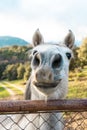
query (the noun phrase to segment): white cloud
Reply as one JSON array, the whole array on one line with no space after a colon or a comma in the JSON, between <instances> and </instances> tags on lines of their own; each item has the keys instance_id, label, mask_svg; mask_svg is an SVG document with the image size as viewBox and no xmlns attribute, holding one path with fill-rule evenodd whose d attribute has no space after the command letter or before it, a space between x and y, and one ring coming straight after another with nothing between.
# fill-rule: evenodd
<instances>
[{"instance_id":1,"label":"white cloud","mask_svg":"<svg viewBox=\"0 0 87 130\"><path fill-rule=\"evenodd\" d=\"M76 33L77 38L78 40L82 40L83 38L87 37L87 26L83 26L85 25L78 27Z\"/></svg>"},{"instance_id":2,"label":"white cloud","mask_svg":"<svg viewBox=\"0 0 87 130\"><path fill-rule=\"evenodd\" d=\"M0 25L0 35L11 35L15 36L22 37L24 36L26 38L24 35L25 35L26 27L27 29L26 21L21 21L21 19L18 19L17 16L13 15L9 15L5 14L7 15L3 14L4 15L0 14L0 20L1 18Z\"/></svg>"},{"instance_id":3,"label":"white cloud","mask_svg":"<svg viewBox=\"0 0 87 130\"><path fill-rule=\"evenodd\" d=\"M23 38L26 40L31 41L34 31L39 27L44 37L45 41L60 41L66 34L68 30L69 29L70 29L75 33L76 37L76 39L80 40L85 36L87 35L87 20L86 16L87 10L86 5L87 7L87 1L85 0L66 0L66 1L64 0L16 0L15 8L12 9L12 6L11 9L9 4L8 9L7 7L8 11L6 10L0 10L0 35L11 35ZM18 3L16 2L18 1Z\"/></svg>"},{"instance_id":4,"label":"white cloud","mask_svg":"<svg viewBox=\"0 0 87 130\"><path fill-rule=\"evenodd\" d=\"M39 28L44 37L45 41L60 41L64 35L66 30L66 29L65 25L64 25L60 23L55 22L57 21L51 20L52 21L48 20L41 19L38 21L39 20L35 20L33 21L34 20L29 21L29 20L27 21L21 18L20 18L16 15L9 14L11 15L0 14L0 20L1 18L0 27L0 35L10 35L20 37L25 39L26 40L30 41L32 40L32 36L34 32L37 28Z\"/></svg>"}]
</instances>

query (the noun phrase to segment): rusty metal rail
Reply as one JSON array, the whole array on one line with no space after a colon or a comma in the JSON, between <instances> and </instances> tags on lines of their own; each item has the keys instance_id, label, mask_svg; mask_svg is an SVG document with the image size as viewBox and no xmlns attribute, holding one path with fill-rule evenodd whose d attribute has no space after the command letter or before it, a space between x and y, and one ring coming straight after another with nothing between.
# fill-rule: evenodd
<instances>
[{"instance_id":1,"label":"rusty metal rail","mask_svg":"<svg viewBox=\"0 0 87 130\"><path fill-rule=\"evenodd\" d=\"M73 100L67 99L64 99L60 100L54 100L44 101L40 100L42 101L38 100L40 101L36 100L35 101L33 100L34 101L26 100L22 100L18 101L18 100L14 101L10 100L12 101L0 101L0 114L7 113L28 113L26 112L31 113L43 112L58 111L68 111L72 112L77 111L77 112L82 111L87 111L87 99L71 99Z\"/></svg>"}]
</instances>

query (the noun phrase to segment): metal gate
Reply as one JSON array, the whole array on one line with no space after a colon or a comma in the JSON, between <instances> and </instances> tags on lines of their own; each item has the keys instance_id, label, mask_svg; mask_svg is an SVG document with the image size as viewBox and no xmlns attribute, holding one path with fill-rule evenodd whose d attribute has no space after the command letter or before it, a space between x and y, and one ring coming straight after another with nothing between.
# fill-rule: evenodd
<instances>
[{"instance_id":1,"label":"metal gate","mask_svg":"<svg viewBox=\"0 0 87 130\"><path fill-rule=\"evenodd\" d=\"M55 126L58 122L62 122L63 126L64 126L63 130L87 130L87 99L79 99L69 100L63 99L65 100L52 100L45 102L47 101L30 101L26 100L18 101L0 101L0 130L14 130L14 127L16 127L16 129L15 130L27 130L27 128L30 124L31 125L36 129L34 130L40 130L40 128L42 128L44 124L48 123L49 117L48 119L44 119L42 115L44 113L51 113L56 117L54 113L56 112L57 113L61 112L63 113L59 120L56 121ZM39 127L33 123L36 121L37 121L38 115L39 112L39 118L41 118L45 121ZM31 115L35 115L35 117L33 116L32 120L27 117L31 114ZM21 119L24 120L21 124ZM63 121L62 119L63 117ZM54 128L53 130L55 130Z\"/></svg>"}]
</instances>

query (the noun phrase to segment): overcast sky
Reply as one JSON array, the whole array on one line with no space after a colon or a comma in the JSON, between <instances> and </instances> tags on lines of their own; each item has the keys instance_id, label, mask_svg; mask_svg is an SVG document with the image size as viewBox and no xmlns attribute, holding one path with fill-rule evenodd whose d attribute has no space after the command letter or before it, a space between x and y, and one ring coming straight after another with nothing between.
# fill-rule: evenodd
<instances>
[{"instance_id":1,"label":"overcast sky","mask_svg":"<svg viewBox=\"0 0 87 130\"><path fill-rule=\"evenodd\" d=\"M6 35L10 36L8 35L19 37L24 39L30 42L32 40L32 36L34 32L37 28L39 28L44 37L44 40L47 41L61 41L67 33L70 28L74 33L76 37L76 40L82 40L86 35L87 37L87 0L0 0L0 36Z\"/></svg>"}]
</instances>

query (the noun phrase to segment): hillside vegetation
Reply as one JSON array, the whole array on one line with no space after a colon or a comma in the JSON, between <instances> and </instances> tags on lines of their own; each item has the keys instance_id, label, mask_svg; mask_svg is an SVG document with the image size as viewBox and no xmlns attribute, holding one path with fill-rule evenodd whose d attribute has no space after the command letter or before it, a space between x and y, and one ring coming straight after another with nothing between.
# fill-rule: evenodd
<instances>
[{"instance_id":1,"label":"hillside vegetation","mask_svg":"<svg viewBox=\"0 0 87 130\"><path fill-rule=\"evenodd\" d=\"M31 51L31 49L30 45L29 47L25 46L16 46L15 44L15 46L0 48L0 77L1 81L3 79L13 80L17 79L21 79L29 77L30 69L29 55L28 54L30 49Z\"/></svg>"}]
</instances>

